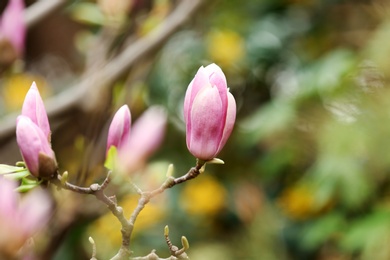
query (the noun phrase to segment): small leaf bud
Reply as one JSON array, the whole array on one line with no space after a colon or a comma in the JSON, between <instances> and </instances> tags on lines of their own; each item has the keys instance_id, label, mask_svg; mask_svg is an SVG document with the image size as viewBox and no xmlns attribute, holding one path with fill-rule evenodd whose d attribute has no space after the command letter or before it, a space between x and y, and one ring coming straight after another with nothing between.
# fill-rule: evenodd
<instances>
[{"instance_id":1,"label":"small leaf bud","mask_svg":"<svg viewBox=\"0 0 390 260\"><path fill-rule=\"evenodd\" d=\"M184 236L181 237L181 242L184 249L184 250L188 250L189 248L189 244L188 239Z\"/></svg>"},{"instance_id":2,"label":"small leaf bud","mask_svg":"<svg viewBox=\"0 0 390 260\"><path fill-rule=\"evenodd\" d=\"M169 236L169 228L167 224L164 228L164 236L167 237Z\"/></svg>"}]
</instances>

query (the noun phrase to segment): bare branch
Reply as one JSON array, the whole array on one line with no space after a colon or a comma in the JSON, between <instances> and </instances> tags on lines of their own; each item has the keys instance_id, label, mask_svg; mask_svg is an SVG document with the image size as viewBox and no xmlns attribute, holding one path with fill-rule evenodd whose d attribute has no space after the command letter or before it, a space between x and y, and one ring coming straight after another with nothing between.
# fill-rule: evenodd
<instances>
[{"instance_id":1,"label":"bare branch","mask_svg":"<svg viewBox=\"0 0 390 260\"><path fill-rule=\"evenodd\" d=\"M130 241L136 219L147 204L153 197L163 192L163 191L176 185L192 179L201 174L201 170L205 163L205 161L197 160L196 166L191 168L186 174L180 177L176 178L169 176L165 182L158 188L150 192L144 192L136 186L134 185L136 190L141 196L128 221L125 217L122 207L118 206L115 199L108 197L104 192L110 182L110 178L111 172L108 173L104 181L100 185L96 183L93 184L89 187L82 187L71 184L66 181L66 174L63 178L58 172L55 178L49 181L58 187L82 194L90 194L95 196L99 200L106 204L111 213L118 219L121 224L122 244L118 252L111 260L118 260L129 259L131 255L130 246ZM185 252L186 249L184 245L180 250L175 246L170 245L170 249L172 256L164 260L182 259L189 259ZM130 258L135 260L148 259L158 259L163 260L165 258L160 258L153 252L147 256Z\"/></svg>"},{"instance_id":2,"label":"bare branch","mask_svg":"<svg viewBox=\"0 0 390 260\"><path fill-rule=\"evenodd\" d=\"M61 181L61 177L58 173L56 178L51 181L53 184L61 188L69 190L77 193L94 195L96 198L104 203L121 224L122 240L122 245L118 253L119 258L111 258L114 259L124 259L129 258L131 253L129 249L130 242L130 238L132 227L124 215L122 207L118 206L115 199L108 197L104 192L110 182L110 176L111 172L108 172L107 176L101 185L95 183L88 187L82 187L71 184L66 181Z\"/></svg>"},{"instance_id":3,"label":"bare branch","mask_svg":"<svg viewBox=\"0 0 390 260\"><path fill-rule=\"evenodd\" d=\"M44 19L49 15L66 3L66 1L64 0L40 0L26 9L25 14L25 20L27 27L31 27L35 25Z\"/></svg>"}]
</instances>

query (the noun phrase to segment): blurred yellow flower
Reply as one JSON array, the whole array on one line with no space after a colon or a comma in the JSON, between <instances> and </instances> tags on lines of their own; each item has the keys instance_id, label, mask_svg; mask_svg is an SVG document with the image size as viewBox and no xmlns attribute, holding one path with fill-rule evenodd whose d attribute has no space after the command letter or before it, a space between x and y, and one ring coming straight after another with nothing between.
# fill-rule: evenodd
<instances>
[{"instance_id":1,"label":"blurred yellow flower","mask_svg":"<svg viewBox=\"0 0 390 260\"><path fill-rule=\"evenodd\" d=\"M39 89L40 93L43 98L48 95L50 91L44 79L36 75L27 74L23 73L24 74L16 74L9 77L5 79L2 91L2 95L4 99L4 103L7 110L12 111L10 110L15 110L21 108L26 94L30 87L33 81L35 81Z\"/></svg>"},{"instance_id":2,"label":"blurred yellow flower","mask_svg":"<svg viewBox=\"0 0 390 260\"><path fill-rule=\"evenodd\" d=\"M207 49L209 54L212 61L218 64L223 67L228 68L232 66L243 58L245 54L245 50L244 41L242 37L237 33L233 31L229 30L213 30L209 32L208 39Z\"/></svg>"},{"instance_id":3,"label":"blurred yellow flower","mask_svg":"<svg viewBox=\"0 0 390 260\"><path fill-rule=\"evenodd\" d=\"M280 206L285 213L285 214L294 219L299 220L303 220L311 218L316 216L328 210L332 204L330 200L324 203L320 203L316 200L314 187L312 187L306 184L298 184L298 185L287 188L282 194L278 201Z\"/></svg>"},{"instance_id":4,"label":"blurred yellow flower","mask_svg":"<svg viewBox=\"0 0 390 260\"><path fill-rule=\"evenodd\" d=\"M224 208L226 204L226 199L227 193L225 189L215 178L208 174L203 174L197 178L187 183L182 192L180 198L180 205L188 214L199 215L214 215Z\"/></svg>"}]
</instances>

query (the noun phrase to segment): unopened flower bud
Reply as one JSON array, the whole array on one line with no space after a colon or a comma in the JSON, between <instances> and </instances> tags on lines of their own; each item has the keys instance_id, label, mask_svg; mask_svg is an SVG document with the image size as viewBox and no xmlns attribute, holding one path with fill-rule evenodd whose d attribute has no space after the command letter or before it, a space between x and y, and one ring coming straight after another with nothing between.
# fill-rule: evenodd
<instances>
[{"instance_id":1,"label":"unopened flower bud","mask_svg":"<svg viewBox=\"0 0 390 260\"><path fill-rule=\"evenodd\" d=\"M169 236L169 228L167 224L164 228L164 236L167 237Z\"/></svg>"},{"instance_id":2,"label":"unopened flower bud","mask_svg":"<svg viewBox=\"0 0 390 260\"><path fill-rule=\"evenodd\" d=\"M4 11L2 16L0 19L0 38L1 40L5 39L9 41L12 45L17 56L21 56L24 51L25 40L26 30L26 26L24 16L24 12L25 6L23 0L10 0L7 6Z\"/></svg>"},{"instance_id":3,"label":"unopened flower bud","mask_svg":"<svg viewBox=\"0 0 390 260\"><path fill-rule=\"evenodd\" d=\"M22 257L24 250L20 250L27 241L30 238L39 230L45 226L50 218L51 214L51 200L44 190L38 188L33 190L22 197L18 196L21 195L15 190L19 184L0 175L0 250L2 254L1 259L26 259L26 257Z\"/></svg>"},{"instance_id":4,"label":"unopened flower bud","mask_svg":"<svg viewBox=\"0 0 390 260\"><path fill-rule=\"evenodd\" d=\"M110 127L108 133L106 152L107 153L111 146L115 146L116 148L120 149L124 143L128 140L130 132L131 122L131 116L130 111L127 105L123 105L116 113L110 125Z\"/></svg>"},{"instance_id":5,"label":"unopened flower bud","mask_svg":"<svg viewBox=\"0 0 390 260\"><path fill-rule=\"evenodd\" d=\"M17 142L23 158L30 173L35 176L46 179L51 178L55 172L57 168L57 164L55 158L54 152L52 151L51 146L47 138L41 129L27 117L22 115L18 117L17 122L16 132Z\"/></svg>"},{"instance_id":6,"label":"unopened flower bud","mask_svg":"<svg viewBox=\"0 0 390 260\"><path fill-rule=\"evenodd\" d=\"M33 82L29 90L26 95L23 105L22 110L22 115L30 118L32 122L36 124L43 132L46 138L50 143L50 127L45 107L35 82Z\"/></svg>"},{"instance_id":7,"label":"unopened flower bud","mask_svg":"<svg viewBox=\"0 0 390 260\"><path fill-rule=\"evenodd\" d=\"M205 67L201 66L194 78L189 85L186 94L184 104L184 117L186 125L186 141L189 151L197 158L206 161L213 159L222 150L232 131L235 122L236 112L236 105L234 97L228 90L225 76L219 66L215 64L211 64Z\"/></svg>"},{"instance_id":8,"label":"unopened flower bud","mask_svg":"<svg viewBox=\"0 0 390 260\"><path fill-rule=\"evenodd\" d=\"M161 143L164 137L167 118L166 111L161 107L155 106L150 108L142 114L140 118L138 118L133 127L131 135L127 141L118 151L118 164L121 169L121 171L129 173L134 171L141 167L149 156L157 150Z\"/></svg>"}]
</instances>

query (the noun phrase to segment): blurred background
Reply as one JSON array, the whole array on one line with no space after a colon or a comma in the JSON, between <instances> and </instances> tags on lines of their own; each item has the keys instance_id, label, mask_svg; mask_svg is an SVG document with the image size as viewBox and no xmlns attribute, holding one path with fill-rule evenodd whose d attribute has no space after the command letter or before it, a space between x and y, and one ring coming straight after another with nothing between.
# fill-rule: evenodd
<instances>
[{"instance_id":1,"label":"blurred background","mask_svg":"<svg viewBox=\"0 0 390 260\"><path fill-rule=\"evenodd\" d=\"M172 243L180 245L180 236L185 235L191 244L188 253L192 260L265 259L307 259L330 260L367 259L390 259L390 90L388 86L390 70L390 2L383 0L215 0L66 0L26 0L26 12L39 18L27 20L28 29L23 54L0 63L0 162L12 164L21 159L14 137L14 125L26 92L34 79L45 100L53 133L52 140L61 171L68 170L70 182L84 186L105 179L105 170L103 166L107 129L113 114L121 105L128 104L134 120L149 106L159 103L169 111L169 123L163 144L132 180L146 189L156 189L164 180L167 167L173 162L176 176L184 175L196 161L186 149L182 108L186 88L200 66L216 62L225 72L230 90L237 102L237 121L232 135L219 157L225 161L225 165L208 165L204 174L195 179L167 190L148 204L137 220L131 248L135 255L146 255L154 248L162 258L170 255L163 236L164 225L169 225ZM52 190L56 204L51 221L35 238L37 259L89 259L92 254L88 236L95 238L98 259L108 259L116 253L121 243L120 226L103 205L93 197ZM107 194L116 194L128 217L139 199L128 183L114 179ZM40 3L40 11L49 10L36 15L31 10ZM0 10L4 10L7 0L0 2ZM53 4L52 10L46 6L48 2Z\"/></svg>"}]
</instances>

